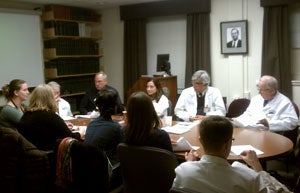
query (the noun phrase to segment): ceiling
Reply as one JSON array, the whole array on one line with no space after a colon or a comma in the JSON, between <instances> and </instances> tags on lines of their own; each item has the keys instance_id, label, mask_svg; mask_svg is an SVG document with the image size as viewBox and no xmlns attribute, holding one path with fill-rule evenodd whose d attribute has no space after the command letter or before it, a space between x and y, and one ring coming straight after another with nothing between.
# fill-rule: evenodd
<instances>
[{"instance_id":1,"label":"ceiling","mask_svg":"<svg viewBox=\"0 0 300 193\"><path fill-rule=\"evenodd\" d=\"M100 9L104 9L121 6L122 5L134 4L150 2L159 1L163 1L161 0L10 0L10 2L19 3L26 3L35 4L39 6L41 5L48 4L59 4L63 5L72 6L82 7L95 9L99 10Z\"/></svg>"}]
</instances>

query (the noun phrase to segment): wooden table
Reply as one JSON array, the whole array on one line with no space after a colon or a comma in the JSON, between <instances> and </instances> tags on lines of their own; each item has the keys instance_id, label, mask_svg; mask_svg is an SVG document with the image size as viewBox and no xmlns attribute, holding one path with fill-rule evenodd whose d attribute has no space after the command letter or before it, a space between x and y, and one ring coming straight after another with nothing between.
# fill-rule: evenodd
<instances>
[{"instance_id":1,"label":"wooden table","mask_svg":"<svg viewBox=\"0 0 300 193\"><path fill-rule=\"evenodd\" d=\"M258 155L259 159L267 160L269 159L273 159L277 157L281 156L291 151L293 147L293 144L291 140L282 135L277 134L269 131L261 130L256 130L241 128L234 128L233 136L235 139L231 145L251 145L255 148L260 150L264 152L264 154ZM200 156L204 154L202 145L199 140L199 136L198 127L196 126L189 131L183 134L178 135L170 133L170 137L175 140L182 136L190 142L194 146L200 146L198 152ZM230 154L227 160L242 160L238 155ZM184 156L184 152L176 152L176 155L182 157Z\"/></svg>"},{"instance_id":2,"label":"wooden table","mask_svg":"<svg viewBox=\"0 0 300 193\"><path fill-rule=\"evenodd\" d=\"M233 136L235 139L231 145L251 145L255 148L260 150L265 153L258 155L259 159L264 160L273 159L281 156L291 151L293 147L292 141L285 136L268 131L262 130L256 130L241 128L234 128ZM198 126L195 126L189 131L183 134L178 135L176 134L169 134L172 139L176 140L182 136L190 142L194 146L200 146L198 152L200 156L204 154L202 145L199 140ZM83 126L87 126L92 119L82 118L78 118L71 121L74 125ZM242 160L238 155L230 154L227 160ZM184 152L175 152L176 156L183 158L184 156ZM113 116L112 118L115 120L121 120L123 116ZM178 123L173 121L173 125L174 124Z\"/></svg>"}]
</instances>

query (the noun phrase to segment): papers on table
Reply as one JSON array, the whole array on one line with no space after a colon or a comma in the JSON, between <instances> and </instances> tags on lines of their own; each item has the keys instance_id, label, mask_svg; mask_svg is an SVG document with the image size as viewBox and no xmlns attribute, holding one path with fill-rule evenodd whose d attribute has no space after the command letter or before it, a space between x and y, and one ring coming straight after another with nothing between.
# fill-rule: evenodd
<instances>
[{"instance_id":1,"label":"papers on table","mask_svg":"<svg viewBox=\"0 0 300 193\"><path fill-rule=\"evenodd\" d=\"M196 146L192 146L184 137L180 137L177 141L177 144L171 145L173 146L173 150L174 152L179 151L190 151L192 149L197 150L201 147Z\"/></svg>"},{"instance_id":2,"label":"papers on table","mask_svg":"<svg viewBox=\"0 0 300 193\"><path fill-rule=\"evenodd\" d=\"M231 148L231 152L235 154L236 155L240 155L242 151L247 150L254 150L258 156L259 155L265 153L257 149L250 145L233 145Z\"/></svg>"},{"instance_id":3,"label":"papers on table","mask_svg":"<svg viewBox=\"0 0 300 193\"><path fill-rule=\"evenodd\" d=\"M75 118L91 118L91 115L75 115Z\"/></svg>"},{"instance_id":4,"label":"papers on table","mask_svg":"<svg viewBox=\"0 0 300 193\"><path fill-rule=\"evenodd\" d=\"M173 126L169 127L163 127L162 129L168 132L168 133L181 134L182 134L188 131L192 128L200 123L200 121L196 121L192 122L179 122Z\"/></svg>"}]
</instances>

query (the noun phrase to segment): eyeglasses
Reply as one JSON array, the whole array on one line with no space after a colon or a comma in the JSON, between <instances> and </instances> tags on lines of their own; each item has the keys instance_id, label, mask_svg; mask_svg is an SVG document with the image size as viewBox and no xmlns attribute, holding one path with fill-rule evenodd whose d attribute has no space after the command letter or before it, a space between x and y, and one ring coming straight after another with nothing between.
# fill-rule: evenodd
<instances>
[{"instance_id":1,"label":"eyeglasses","mask_svg":"<svg viewBox=\"0 0 300 193\"><path fill-rule=\"evenodd\" d=\"M271 89L262 89L257 87L257 90L260 92L264 92L269 90Z\"/></svg>"},{"instance_id":2,"label":"eyeglasses","mask_svg":"<svg viewBox=\"0 0 300 193\"><path fill-rule=\"evenodd\" d=\"M191 83L195 86L197 86L204 85L200 82L193 82Z\"/></svg>"}]
</instances>

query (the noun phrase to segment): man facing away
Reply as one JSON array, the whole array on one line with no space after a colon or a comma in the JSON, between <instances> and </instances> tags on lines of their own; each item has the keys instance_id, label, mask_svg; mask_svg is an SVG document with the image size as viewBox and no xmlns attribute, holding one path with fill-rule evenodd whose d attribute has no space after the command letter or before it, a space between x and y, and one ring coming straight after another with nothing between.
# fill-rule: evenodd
<instances>
[{"instance_id":1,"label":"man facing away","mask_svg":"<svg viewBox=\"0 0 300 193\"><path fill-rule=\"evenodd\" d=\"M278 86L277 80L272 76L266 75L261 77L257 84L257 88L259 92L259 94L253 97L248 107L244 113L238 117L232 119L241 123L243 127L250 128L271 130L269 131L278 132L292 130L297 126L298 122L298 117L296 113L295 109L290 99L282 94L277 90Z\"/></svg>"},{"instance_id":2,"label":"man facing away","mask_svg":"<svg viewBox=\"0 0 300 193\"><path fill-rule=\"evenodd\" d=\"M199 70L194 73L192 77L192 82L193 86L183 90L178 100L174 110L176 116L180 119L186 121L192 121L199 120L203 119L206 115L218 115L225 116L226 111L223 99L220 90L216 88L209 86L210 82L210 77L207 72L203 70Z\"/></svg>"},{"instance_id":3,"label":"man facing away","mask_svg":"<svg viewBox=\"0 0 300 193\"><path fill-rule=\"evenodd\" d=\"M239 162L235 162L231 165L228 163L227 158L230 152L233 139L233 127L230 121L224 117L218 116L209 116L202 120L199 127L200 141L204 150L204 154L199 161L195 161L197 154L191 151L185 155L188 161L181 164L175 169L176 175L173 183L173 187L186 190L189 190L193 192L206 193L257 193L290 192L287 188L263 170L255 152L251 150L246 150L241 153L241 157L251 168Z\"/></svg>"},{"instance_id":4,"label":"man facing away","mask_svg":"<svg viewBox=\"0 0 300 193\"><path fill-rule=\"evenodd\" d=\"M117 90L111 86L107 85L107 75L102 71L101 71L95 75L95 79L94 80L95 86L88 90L85 95L81 101L79 109L81 115L82 114L83 115L90 114L97 109L95 103L96 96L98 92L104 88L114 91L117 95L118 99L117 103L116 114L118 113L122 113L123 110L124 112L124 107L120 98L119 94Z\"/></svg>"}]
</instances>

